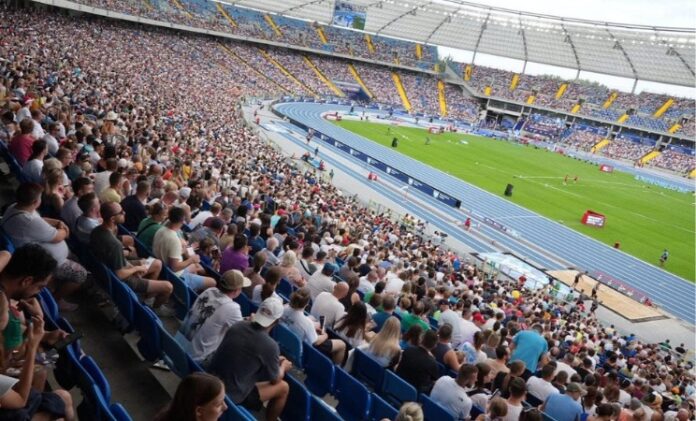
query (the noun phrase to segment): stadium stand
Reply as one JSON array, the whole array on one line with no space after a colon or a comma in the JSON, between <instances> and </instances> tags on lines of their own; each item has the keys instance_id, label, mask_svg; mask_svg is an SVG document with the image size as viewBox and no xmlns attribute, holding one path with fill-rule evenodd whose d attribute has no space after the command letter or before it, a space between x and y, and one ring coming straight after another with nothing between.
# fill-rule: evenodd
<instances>
[{"instance_id":1,"label":"stadium stand","mask_svg":"<svg viewBox=\"0 0 696 421\"><path fill-rule=\"evenodd\" d=\"M86 269L118 310L123 330L139 335L137 347L144 360L163 363L182 380L179 390L157 420L193 420L199 408L228 420L275 419L374 419L399 411L423 411L427 420L495 417L493 399L513 408L511 378L528 378L523 394L545 381L547 394L576 393L579 387L596 393L582 401L582 415L603 415L607 405L628 416L693 410L694 380L681 345L646 343L601 324L581 297L559 297L552 283L536 290L521 289L516 281L490 277L418 234L414 218L395 221L367 209L265 143L243 119L239 108L244 97L276 97L286 91L299 95L332 93L297 53L215 41L206 37L86 16L78 19L49 10L2 7L0 19L6 23L0 48L2 127L2 153L19 185L16 202L4 212L0 303L13 300L32 316L32 324L13 313L13 327L28 329L27 339L5 330L5 353L26 343L29 350L16 387L0 396L0 417L26 407L38 338L62 337L73 332L60 311L76 311L75 295L64 292L65 270L72 281ZM88 3L125 12L272 39L282 38L311 44L309 28L282 18L265 19L259 12L201 1L99 1ZM47 347L61 348L55 379L64 389L80 388L83 399L77 406L63 389L35 394L50 415L72 420L74 409L82 420L129 420L126 409L112 401L108 379L77 341L63 347L44 339ZM438 113L437 79L431 75L398 70L418 113ZM392 106L401 103L388 68L357 62L354 66L379 101ZM635 160L656 147L649 139L616 138L605 150L608 156ZM416 63L411 43L375 37L375 55ZM566 126L555 118L532 114L522 130L551 138L560 138ZM474 119L479 105L450 86L449 104L462 116ZM310 306L317 319L300 312L286 319L283 303L306 297L314 289L319 291ZM475 69L496 94L508 90L508 73ZM583 149L603 134L577 126L565 139ZM683 151L669 149L654 161L655 165L684 168ZM335 340L348 350L345 364L329 360ZM210 384L210 395L201 394L195 408L181 402ZM457 371L439 370L449 352L455 352ZM348 64L330 59L316 59L320 69ZM595 106L606 91L578 86L568 92L592 89ZM52 141L60 142L54 157L43 160ZM193 358L211 342L210 359ZM437 340L434 330L451 336L451 345ZM40 306L20 301L38 294ZM384 328L372 333L375 322L383 316ZM164 320L178 325L175 333L165 329ZM326 393L334 397L335 409L323 399ZM521 77L520 93L532 83ZM327 30L327 39L340 38L333 30ZM20 290L31 276L31 290ZM402 342L401 325L410 325ZM390 300L395 313L384 314ZM425 61L435 54L426 47ZM205 369L222 380L201 374ZM9 382L10 369L0 376ZM271 402L261 410L262 397ZM331 318L333 326L318 326ZM38 172L38 183L28 182Z\"/></svg>"}]
</instances>

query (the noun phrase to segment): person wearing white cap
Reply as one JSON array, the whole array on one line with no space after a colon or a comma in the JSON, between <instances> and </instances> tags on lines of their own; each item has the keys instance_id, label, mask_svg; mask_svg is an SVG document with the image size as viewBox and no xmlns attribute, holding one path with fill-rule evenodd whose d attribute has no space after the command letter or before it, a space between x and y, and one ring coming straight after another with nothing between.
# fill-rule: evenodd
<instances>
[{"instance_id":1,"label":"person wearing white cap","mask_svg":"<svg viewBox=\"0 0 696 421\"><path fill-rule=\"evenodd\" d=\"M251 286L251 281L238 270L230 270L222 274L216 287L210 288L200 294L189 311L176 337L187 349L190 341L190 354L195 361L202 362L213 353L223 339L225 333L234 324L243 320L240 305L233 300L241 294L243 288ZM181 341L184 337L188 341Z\"/></svg>"},{"instance_id":2,"label":"person wearing white cap","mask_svg":"<svg viewBox=\"0 0 696 421\"><path fill-rule=\"evenodd\" d=\"M260 410L266 401L266 421L277 420L285 405L289 391L289 386L283 379L285 374L293 365L281 356L278 345L269 334L283 314L283 303L279 298L271 297L263 301L253 319L235 324L228 330L218 349L213 355L207 370L212 374L216 375L225 383L225 387L232 401L254 411Z\"/></svg>"}]
</instances>

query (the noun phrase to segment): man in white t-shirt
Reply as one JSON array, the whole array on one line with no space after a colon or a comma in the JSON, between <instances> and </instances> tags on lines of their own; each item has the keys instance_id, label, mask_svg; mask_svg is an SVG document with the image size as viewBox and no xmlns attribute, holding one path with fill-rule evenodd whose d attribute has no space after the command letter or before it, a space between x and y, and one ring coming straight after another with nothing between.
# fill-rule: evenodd
<instances>
[{"instance_id":1,"label":"man in white t-shirt","mask_svg":"<svg viewBox=\"0 0 696 421\"><path fill-rule=\"evenodd\" d=\"M442 325L446 323L452 326L452 331L451 342L452 346L456 348L463 342L462 329L462 320L461 316L450 308L450 304L448 300L441 300L439 304L441 314L439 324Z\"/></svg>"},{"instance_id":2,"label":"man in white t-shirt","mask_svg":"<svg viewBox=\"0 0 696 421\"><path fill-rule=\"evenodd\" d=\"M183 258L182 241L179 233L184 223L185 211L179 207L173 207L169 209L167 224L158 230L154 236L153 241L153 255L160 260L187 284L192 289L197 292L215 286L215 281L212 277L203 276L198 274L203 270L199 264L200 258L197 254L187 250L186 260Z\"/></svg>"},{"instance_id":3,"label":"man in white t-shirt","mask_svg":"<svg viewBox=\"0 0 696 421\"><path fill-rule=\"evenodd\" d=\"M386 285L384 291L385 293L389 293L397 295L401 293L404 285L405 281L400 278L395 274L393 272L389 272L386 277Z\"/></svg>"},{"instance_id":4,"label":"man in white t-shirt","mask_svg":"<svg viewBox=\"0 0 696 421\"><path fill-rule=\"evenodd\" d=\"M309 279L307 285L312 300L315 300L320 293L325 292L332 293L336 283L332 278L333 275L336 270L336 266L330 263L326 263L322 268L322 270L314 273Z\"/></svg>"},{"instance_id":5,"label":"man in white t-shirt","mask_svg":"<svg viewBox=\"0 0 696 421\"><path fill-rule=\"evenodd\" d=\"M462 342L467 342L473 345L474 341L474 335L481 330L478 325L485 323L480 313L475 314L478 318L474 319L469 309L464 309L461 322Z\"/></svg>"},{"instance_id":6,"label":"man in white t-shirt","mask_svg":"<svg viewBox=\"0 0 696 421\"><path fill-rule=\"evenodd\" d=\"M344 282L335 283L333 293L325 292L321 292L314 301L311 310L311 314L316 320L320 320L321 315L325 318L324 327L333 327L334 323L338 320L346 313L343 305L339 300L345 297L349 290L348 284Z\"/></svg>"},{"instance_id":7,"label":"man in white t-shirt","mask_svg":"<svg viewBox=\"0 0 696 421\"><path fill-rule=\"evenodd\" d=\"M477 377L478 369L475 365L464 364L460 368L456 379L446 375L437 380L434 385L430 394L431 399L442 406L450 412L455 414L455 419L464 420L469 418L473 403L465 391L473 386Z\"/></svg>"},{"instance_id":8,"label":"man in white t-shirt","mask_svg":"<svg viewBox=\"0 0 696 421\"><path fill-rule=\"evenodd\" d=\"M574 356L571 352L567 352L564 357L563 361L557 361L557 366L555 371L554 376L558 374L560 371L564 371L568 374L568 378L570 378L578 372L573 368L574 360Z\"/></svg>"},{"instance_id":9,"label":"man in white t-shirt","mask_svg":"<svg viewBox=\"0 0 696 421\"><path fill-rule=\"evenodd\" d=\"M521 377L513 377L510 381L508 386L509 396L506 401L508 409L507 415L505 417L502 421L518 421L523 408L523 403L526 396L526 385L524 381Z\"/></svg>"},{"instance_id":10,"label":"man in white t-shirt","mask_svg":"<svg viewBox=\"0 0 696 421\"><path fill-rule=\"evenodd\" d=\"M359 285L357 289L364 294L374 291L374 286L377 282L379 280L379 276L377 270L372 269L368 274L364 276L359 278Z\"/></svg>"},{"instance_id":11,"label":"man in white t-shirt","mask_svg":"<svg viewBox=\"0 0 696 421\"><path fill-rule=\"evenodd\" d=\"M527 381L527 389L528 393L542 401L545 401L548 396L555 393L560 393L558 389L550 383L554 376L555 368L552 364L546 364L541 370L541 377L532 376Z\"/></svg>"},{"instance_id":12,"label":"man in white t-shirt","mask_svg":"<svg viewBox=\"0 0 696 421\"><path fill-rule=\"evenodd\" d=\"M229 327L243 319L240 306L233 300L241 294L242 289L251 285L251 281L238 270L229 270L220 277L217 287L210 288L201 293L189 311L180 329L181 335L190 341L190 354L195 361L204 362L218 347Z\"/></svg>"}]
</instances>

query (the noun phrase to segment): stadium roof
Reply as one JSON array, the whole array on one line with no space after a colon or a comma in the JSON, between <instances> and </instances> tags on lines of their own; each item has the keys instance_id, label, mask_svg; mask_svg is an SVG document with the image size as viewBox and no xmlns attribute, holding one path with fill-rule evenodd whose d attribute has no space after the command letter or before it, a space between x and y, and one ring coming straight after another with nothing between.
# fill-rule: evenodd
<instances>
[{"instance_id":1,"label":"stadium roof","mask_svg":"<svg viewBox=\"0 0 696 421\"><path fill-rule=\"evenodd\" d=\"M694 64L696 60L696 29L645 26L585 20L530 13L486 6L455 0L351 0L352 4L365 7L367 11L365 31L375 34L540 63L630 78L693 87L696 79ZM227 3L302 19L328 23L332 20L334 0L221 0Z\"/></svg>"}]
</instances>

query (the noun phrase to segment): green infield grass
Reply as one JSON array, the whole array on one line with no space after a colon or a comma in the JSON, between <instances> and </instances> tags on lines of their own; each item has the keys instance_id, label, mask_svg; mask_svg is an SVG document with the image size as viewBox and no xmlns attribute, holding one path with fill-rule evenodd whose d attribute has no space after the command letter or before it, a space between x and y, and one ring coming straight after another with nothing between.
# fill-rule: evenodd
<instances>
[{"instance_id":1,"label":"green infield grass","mask_svg":"<svg viewBox=\"0 0 696 421\"><path fill-rule=\"evenodd\" d=\"M339 121L337 125L378 143L390 147L393 137L399 138L398 151L501 197L507 183L514 184L513 196L506 199L610 245L619 242L622 250L657 266L664 248L668 249L670 254L665 269L691 281L695 280L695 236L694 195L676 192L635 180L631 174L620 172L606 173L600 172L598 166L541 149L478 136L450 133L435 135L429 134L423 129L391 126L357 121ZM589 227L581 223L582 214L589 209L606 215L606 225L602 228ZM476 203L468 203L466 197L459 197L464 208L476 208ZM430 137L431 143L426 146L426 136ZM563 182L568 175L568 183Z\"/></svg>"}]
</instances>

